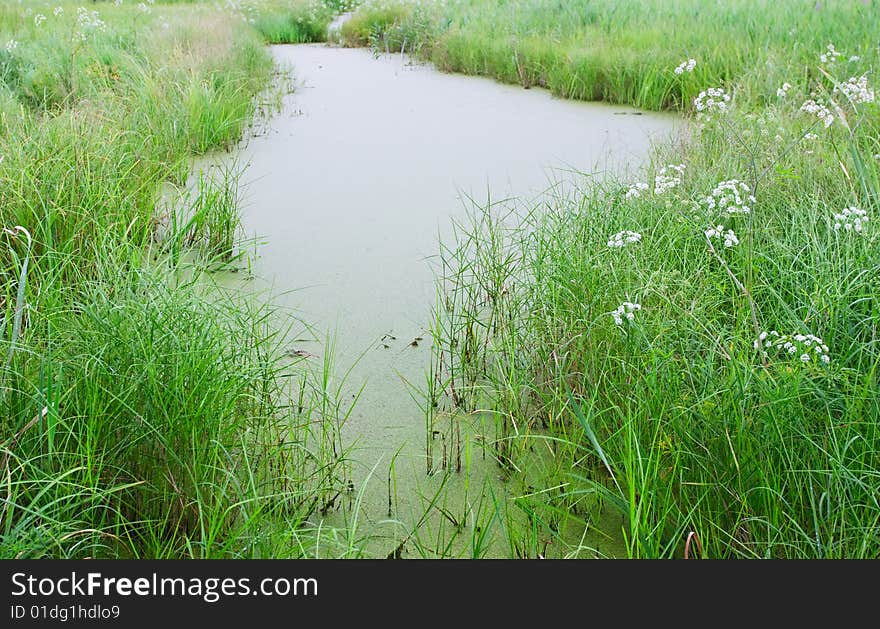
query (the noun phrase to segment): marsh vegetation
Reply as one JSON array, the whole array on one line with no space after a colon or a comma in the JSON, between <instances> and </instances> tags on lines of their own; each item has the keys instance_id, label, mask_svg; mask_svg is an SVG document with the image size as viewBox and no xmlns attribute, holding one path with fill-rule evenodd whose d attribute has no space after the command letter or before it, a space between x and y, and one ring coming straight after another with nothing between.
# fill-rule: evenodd
<instances>
[{"instance_id":1,"label":"marsh vegetation","mask_svg":"<svg viewBox=\"0 0 880 629\"><path fill-rule=\"evenodd\" d=\"M658 145L645 168L597 177L526 207L478 202L440 244L428 374L424 386L427 469L442 479L425 497L425 514L388 554L540 556L594 556L582 533L597 529L628 557L877 557L880 553L880 390L878 386L880 115L874 92L880 12L877 0L826 3L672 0L369 2L101 2L94 4L26 0L0 6L0 376L0 555L5 557L364 556L355 529L319 530L320 515L339 508L359 509L341 428L351 409L333 379L332 350L316 369L288 350L290 335L270 304L224 288L223 272L246 266L236 201L242 171L232 168L192 180L193 157L235 146L253 120L278 106L277 73L263 43L321 41L340 10L357 10L339 32L343 44L411 54L445 71L484 76L572 99L597 100L677 113L691 121L686 134ZM508 487L472 488L463 514L444 509L443 488L465 481L469 451L491 458ZM426 533L430 511L448 523ZM391 505L394 458L386 475Z\"/></svg>"}]
</instances>

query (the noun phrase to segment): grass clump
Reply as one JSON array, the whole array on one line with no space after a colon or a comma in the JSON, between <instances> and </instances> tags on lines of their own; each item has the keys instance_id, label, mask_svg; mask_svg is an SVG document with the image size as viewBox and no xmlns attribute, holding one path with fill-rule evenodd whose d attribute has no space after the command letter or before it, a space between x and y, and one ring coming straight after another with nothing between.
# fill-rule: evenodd
<instances>
[{"instance_id":1,"label":"grass clump","mask_svg":"<svg viewBox=\"0 0 880 629\"><path fill-rule=\"evenodd\" d=\"M240 138L255 112L255 97L271 79L272 64L255 32L235 16L208 7L100 4L86 8L64 1L50 7L33 2L0 8L0 282L0 463L3 476L0 554L5 557L177 557L299 556L309 552L308 517L339 493L343 477L336 419L312 404L313 386L284 353L284 335L270 309L215 290L204 269L229 262L236 256L237 174L232 171L203 179L193 194L162 210L161 193L170 184L185 184L193 155L228 147ZM294 392L301 402L294 409L287 401Z\"/></svg>"},{"instance_id":2,"label":"grass clump","mask_svg":"<svg viewBox=\"0 0 880 629\"><path fill-rule=\"evenodd\" d=\"M617 38L601 52L586 48L586 55L625 59L640 70L616 86L599 77L588 95L655 108L673 106L694 113L688 138L658 148L650 166L636 181L607 177L583 191L548 198L549 211L524 211L518 227L499 217L500 208L482 208L445 249L440 273L443 292L434 331L439 347L434 375L447 394L439 410L490 413L496 423L492 451L505 469L522 471L537 452L543 481L518 504L530 513L533 531L512 539L520 550L542 536L564 547L561 529L566 519L581 517L599 527L602 512L620 512L625 550L631 557L877 557L880 553L880 505L876 490L880 469L880 395L877 388L878 234L873 223L880 207L880 112L874 93L877 50L865 38L880 22L876 5L865 3L776 9L755 0L708 6L694 3L608 3L565 3L567 11L584 10L583 32L606 29ZM482 5L484 20L501 10L554 14L556 3L474 3L451 4L446 30L437 31L431 55L445 55L464 34L495 33L485 41L503 41L496 31L463 20ZM676 63L646 45L651 31L634 41L623 31L648 20L669 28ZM716 48L675 48L705 23L731 26L707 40ZM538 23L522 18L495 21L504 33ZM568 39L559 32L543 45L564 52ZM455 68L483 74L477 62ZM467 47L483 64L485 48Z\"/></svg>"},{"instance_id":3,"label":"grass clump","mask_svg":"<svg viewBox=\"0 0 880 629\"><path fill-rule=\"evenodd\" d=\"M875 55L876 6L870 2L823 3L801 0L781 6L768 0L744 0L711 4L694 0L611 0L559 2L555 0L458 0L410 2L395 0L364 1L352 20L343 27L343 36L354 45L372 44L382 49L399 50L403 46L445 71L492 77L507 83L544 87L561 97L631 104L651 110L672 109L689 110L693 100L704 87L750 76L765 89L793 67L803 71L819 50L845 36L852 55L858 49L865 55ZM700 62L692 71L677 75L671 70L692 57ZM766 90L750 90L742 83L739 98L763 98Z\"/></svg>"},{"instance_id":4,"label":"grass clump","mask_svg":"<svg viewBox=\"0 0 880 629\"><path fill-rule=\"evenodd\" d=\"M339 13L352 9L356 2L352 0L236 0L228 4L234 15L253 26L268 44L292 44L322 42L326 41L328 33L328 26Z\"/></svg>"}]
</instances>

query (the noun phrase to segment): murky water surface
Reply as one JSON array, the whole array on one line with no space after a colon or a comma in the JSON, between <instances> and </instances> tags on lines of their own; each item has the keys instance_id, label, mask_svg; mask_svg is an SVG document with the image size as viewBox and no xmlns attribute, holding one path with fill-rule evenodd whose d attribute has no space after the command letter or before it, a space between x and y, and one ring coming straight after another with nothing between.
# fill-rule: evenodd
<instances>
[{"instance_id":1,"label":"murky water surface","mask_svg":"<svg viewBox=\"0 0 880 629\"><path fill-rule=\"evenodd\" d=\"M599 173L607 169L637 168L648 155L650 142L670 134L676 119L667 115L643 114L625 107L558 100L545 91L502 85L486 79L445 74L397 55L375 57L368 50L309 45L272 47L276 62L293 70L296 88L263 132L243 145L235 158L245 164L244 224L247 234L263 240L253 267L259 285L272 288L273 299L336 340L335 370L337 379L353 364L344 392L349 399L363 386L361 396L343 431L346 443L356 444L354 479L361 487L372 471L361 516L361 527L377 526L387 515L387 476L392 457L400 449L395 465L397 505L394 517L406 522L420 513L419 492L425 493L425 420L414 389L423 388L429 357L427 328L435 298L431 261L455 218L466 214L468 196L481 202L515 196L527 204L555 181L584 181L576 172ZM319 356L326 350L323 343L302 341L297 348ZM494 474L489 463L473 473Z\"/></svg>"}]
</instances>

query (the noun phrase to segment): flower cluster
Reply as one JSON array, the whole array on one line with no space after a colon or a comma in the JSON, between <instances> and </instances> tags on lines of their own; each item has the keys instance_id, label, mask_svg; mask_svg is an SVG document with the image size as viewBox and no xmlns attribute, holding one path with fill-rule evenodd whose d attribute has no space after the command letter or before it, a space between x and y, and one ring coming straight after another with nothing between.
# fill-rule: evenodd
<instances>
[{"instance_id":1,"label":"flower cluster","mask_svg":"<svg viewBox=\"0 0 880 629\"><path fill-rule=\"evenodd\" d=\"M674 73L679 76L685 72L689 73L693 71L697 63L695 59L689 59L684 61L675 68Z\"/></svg>"},{"instance_id":2,"label":"flower cluster","mask_svg":"<svg viewBox=\"0 0 880 629\"><path fill-rule=\"evenodd\" d=\"M639 243L642 238L641 234L628 230L624 230L613 235L608 241L607 245L611 248L621 248L628 244Z\"/></svg>"},{"instance_id":3,"label":"flower cluster","mask_svg":"<svg viewBox=\"0 0 880 629\"><path fill-rule=\"evenodd\" d=\"M45 15L41 13L37 13L34 17L34 23L37 28L39 28L46 20L47 19Z\"/></svg>"},{"instance_id":4,"label":"flower cluster","mask_svg":"<svg viewBox=\"0 0 880 629\"><path fill-rule=\"evenodd\" d=\"M728 215L745 214L751 214L751 207L745 203L754 204L756 201L748 185L738 179L719 182L705 201L710 212L716 210L725 211Z\"/></svg>"},{"instance_id":5,"label":"flower cluster","mask_svg":"<svg viewBox=\"0 0 880 629\"><path fill-rule=\"evenodd\" d=\"M655 177L654 186L654 193L658 195L662 194L668 190L673 189L681 183L681 176L686 168L684 164L670 165L661 168ZM668 174L671 171L676 174Z\"/></svg>"},{"instance_id":6,"label":"flower cluster","mask_svg":"<svg viewBox=\"0 0 880 629\"><path fill-rule=\"evenodd\" d=\"M253 3L245 2L241 0L225 0L225 9L229 11L233 17L235 17L247 23L255 23L254 15L256 8ZM299 17L295 20L299 23Z\"/></svg>"},{"instance_id":7,"label":"flower cluster","mask_svg":"<svg viewBox=\"0 0 880 629\"><path fill-rule=\"evenodd\" d=\"M626 301L616 308L611 314L616 325L623 325L624 318L629 321L634 321L635 317L635 312L641 310L641 304Z\"/></svg>"},{"instance_id":8,"label":"flower cluster","mask_svg":"<svg viewBox=\"0 0 880 629\"><path fill-rule=\"evenodd\" d=\"M809 114L816 115L824 124L827 129L834 121L834 116L827 107L818 103L814 99L809 99L801 106L800 110Z\"/></svg>"},{"instance_id":9,"label":"flower cluster","mask_svg":"<svg viewBox=\"0 0 880 629\"><path fill-rule=\"evenodd\" d=\"M833 215L834 221L834 230L838 231L841 229L848 231L862 232L865 224L869 221L866 210L854 207L843 208L842 211Z\"/></svg>"},{"instance_id":10,"label":"flower cluster","mask_svg":"<svg viewBox=\"0 0 880 629\"><path fill-rule=\"evenodd\" d=\"M18 43L15 39L10 39L5 44L4 48L7 53L11 53L15 51L18 47Z\"/></svg>"},{"instance_id":11,"label":"flower cluster","mask_svg":"<svg viewBox=\"0 0 880 629\"><path fill-rule=\"evenodd\" d=\"M660 195L680 185L682 176L686 168L685 164L671 164L661 168L658 172L654 179L653 194ZM640 197L642 193L650 190L649 184L642 182L638 182L630 185L625 195L625 199L636 198Z\"/></svg>"},{"instance_id":12,"label":"flower cluster","mask_svg":"<svg viewBox=\"0 0 880 629\"><path fill-rule=\"evenodd\" d=\"M725 229L724 225L719 224L705 231L706 238L710 240L714 239L723 240L725 248L730 248L739 244L739 240L733 229Z\"/></svg>"},{"instance_id":13,"label":"flower cluster","mask_svg":"<svg viewBox=\"0 0 880 629\"><path fill-rule=\"evenodd\" d=\"M729 101L730 103L730 97L723 88L711 88L702 91L694 101L694 105L699 117L709 120L712 112L716 111L720 113L726 113Z\"/></svg>"},{"instance_id":14,"label":"flower cluster","mask_svg":"<svg viewBox=\"0 0 880 629\"><path fill-rule=\"evenodd\" d=\"M97 11L89 11L83 7L77 8L77 22L80 32L80 37L84 40L90 32L101 32L105 31L107 27L105 22L101 20Z\"/></svg>"},{"instance_id":15,"label":"flower cluster","mask_svg":"<svg viewBox=\"0 0 880 629\"><path fill-rule=\"evenodd\" d=\"M822 339L812 334L781 335L775 329L768 332L762 332L752 345L755 349L761 351L764 358L769 358L769 350L773 349L783 352L788 355L798 355L799 361L805 364L811 362L814 358L825 364L830 363L829 349Z\"/></svg>"},{"instance_id":16,"label":"flower cluster","mask_svg":"<svg viewBox=\"0 0 880 629\"><path fill-rule=\"evenodd\" d=\"M842 54L842 53L836 50L833 44L829 43L826 48L826 51L820 54L819 58L821 63L832 63L838 59Z\"/></svg>"},{"instance_id":17,"label":"flower cluster","mask_svg":"<svg viewBox=\"0 0 880 629\"><path fill-rule=\"evenodd\" d=\"M867 74L860 77L852 77L845 83L841 83L835 86L834 91L842 93L852 104L867 103L875 102L875 94L874 90L868 87L867 78Z\"/></svg>"},{"instance_id":18,"label":"flower cluster","mask_svg":"<svg viewBox=\"0 0 880 629\"><path fill-rule=\"evenodd\" d=\"M642 195L640 194L646 191L650 188L647 183L639 182L630 186L625 195L625 199L636 198Z\"/></svg>"},{"instance_id":19,"label":"flower cluster","mask_svg":"<svg viewBox=\"0 0 880 629\"><path fill-rule=\"evenodd\" d=\"M776 94L778 98L786 98L788 91L792 88L791 84L784 82L782 86L776 90Z\"/></svg>"},{"instance_id":20,"label":"flower cluster","mask_svg":"<svg viewBox=\"0 0 880 629\"><path fill-rule=\"evenodd\" d=\"M53 9L53 14L55 17L59 17L63 15L64 11L63 7L59 6L58 6Z\"/></svg>"}]
</instances>

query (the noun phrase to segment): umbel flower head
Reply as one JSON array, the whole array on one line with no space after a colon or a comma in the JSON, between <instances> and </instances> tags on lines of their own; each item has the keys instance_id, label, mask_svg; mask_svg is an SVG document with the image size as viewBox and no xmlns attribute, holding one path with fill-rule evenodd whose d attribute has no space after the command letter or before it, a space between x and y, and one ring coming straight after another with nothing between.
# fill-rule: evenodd
<instances>
[{"instance_id":1,"label":"umbel flower head","mask_svg":"<svg viewBox=\"0 0 880 629\"><path fill-rule=\"evenodd\" d=\"M709 211L722 211L729 215L744 214L749 214L756 199L751 193L751 188L745 183L739 180L733 179L719 182L713 190L710 196L706 197L705 202Z\"/></svg>"},{"instance_id":2,"label":"umbel flower head","mask_svg":"<svg viewBox=\"0 0 880 629\"><path fill-rule=\"evenodd\" d=\"M765 359L770 357L770 352L772 351L784 357L796 358L799 363L806 364L816 361L826 365L830 363L829 348L821 338L811 334L782 335L774 329L769 332L762 332L754 342L752 347L761 352Z\"/></svg>"},{"instance_id":3,"label":"umbel flower head","mask_svg":"<svg viewBox=\"0 0 880 629\"><path fill-rule=\"evenodd\" d=\"M607 245L611 248L621 248L628 244L634 244L640 242L642 238L641 234L633 231L625 230L613 235L608 241Z\"/></svg>"},{"instance_id":4,"label":"umbel flower head","mask_svg":"<svg viewBox=\"0 0 880 629\"><path fill-rule=\"evenodd\" d=\"M824 64L825 63L833 63L843 54L836 50L833 44L829 43L827 46L825 51L819 55L820 62Z\"/></svg>"},{"instance_id":5,"label":"umbel flower head","mask_svg":"<svg viewBox=\"0 0 880 629\"><path fill-rule=\"evenodd\" d=\"M834 88L834 92L843 94L852 104L869 103L874 102L875 98L875 94L874 90L869 88L867 80L867 74L857 77L850 77L847 82L838 84Z\"/></svg>"},{"instance_id":6,"label":"umbel flower head","mask_svg":"<svg viewBox=\"0 0 880 629\"><path fill-rule=\"evenodd\" d=\"M724 225L719 224L705 231L705 237L711 241L712 239L723 240L724 246L726 248L730 248L739 244L739 240L733 229L725 229Z\"/></svg>"},{"instance_id":7,"label":"umbel flower head","mask_svg":"<svg viewBox=\"0 0 880 629\"><path fill-rule=\"evenodd\" d=\"M722 114L727 112L730 100L730 95L726 93L724 89L720 88L710 88L701 92L694 101L694 106L699 118L703 119L710 120L713 113L717 112Z\"/></svg>"},{"instance_id":8,"label":"umbel flower head","mask_svg":"<svg viewBox=\"0 0 880 629\"><path fill-rule=\"evenodd\" d=\"M660 195L680 185L682 176L686 168L685 164L670 164L659 169L654 179L653 194ZM638 182L629 186L624 199L636 198L640 197L643 192L648 192L651 188L648 183Z\"/></svg>"},{"instance_id":9,"label":"umbel flower head","mask_svg":"<svg viewBox=\"0 0 880 629\"><path fill-rule=\"evenodd\" d=\"M667 191L676 187L681 183L681 177L686 167L685 164L671 164L660 169L654 180L654 195L661 195Z\"/></svg>"},{"instance_id":10,"label":"umbel flower head","mask_svg":"<svg viewBox=\"0 0 880 629\"><path fill-rule=\"evenodd\" d=\"M837 231L841 230L859 233L863 232L865 225L869 220L866 210L854 207L846 207L841 212L833 214L834 224L834 230Z\"/></svg>"},{"instance_id":11,"label":"umbel flower head","mask_svg":"<svg viewBox=\"0 0 880 629\"><path fill-rule=\"evenodd\" d=\"M686 72L691 73L694 69L697 64L696 60L692 58L684 61L675 68L674 73L677 75L681 75Z\"/></svg>"},{"instance_id":12,"label":"umbel flower head","mask_svg":"<svg viewBox=\"0 0 880 629\"><path fill-rule=\"evenodd\" d=\"M826 128L830 127L834 121L834 116L828 108L812 99L810 99L803 103L800 110L806 113L814 115L821 120Z\"/></svg>"},{"instance_id":13,"label":"umbel flower head","mask_svg":"<svg viewBox=\"0 0 880 629\"><path fill-rule=\"evenodd\" d=\"M640 197L643 192L646 192L649 188L648 184L643 182L639 182L630 186L627 191L625 195L625 199L636 198Z\"/></svg>"},{"instance_id":14,"label":"umbel flower head","mask_svg":"<svg viewBox=\"0 0 880 629\"><path fill-rule=\"evenodd\" d=\"M633 303L628 301L625 301L613 311L611 312L611 316L613 317L615 324L619 326L623 325L624 319L628 321L633 322L635 318L635 313L641 309L641 305L637 303Z\"/></svg>"}]
</instances>

